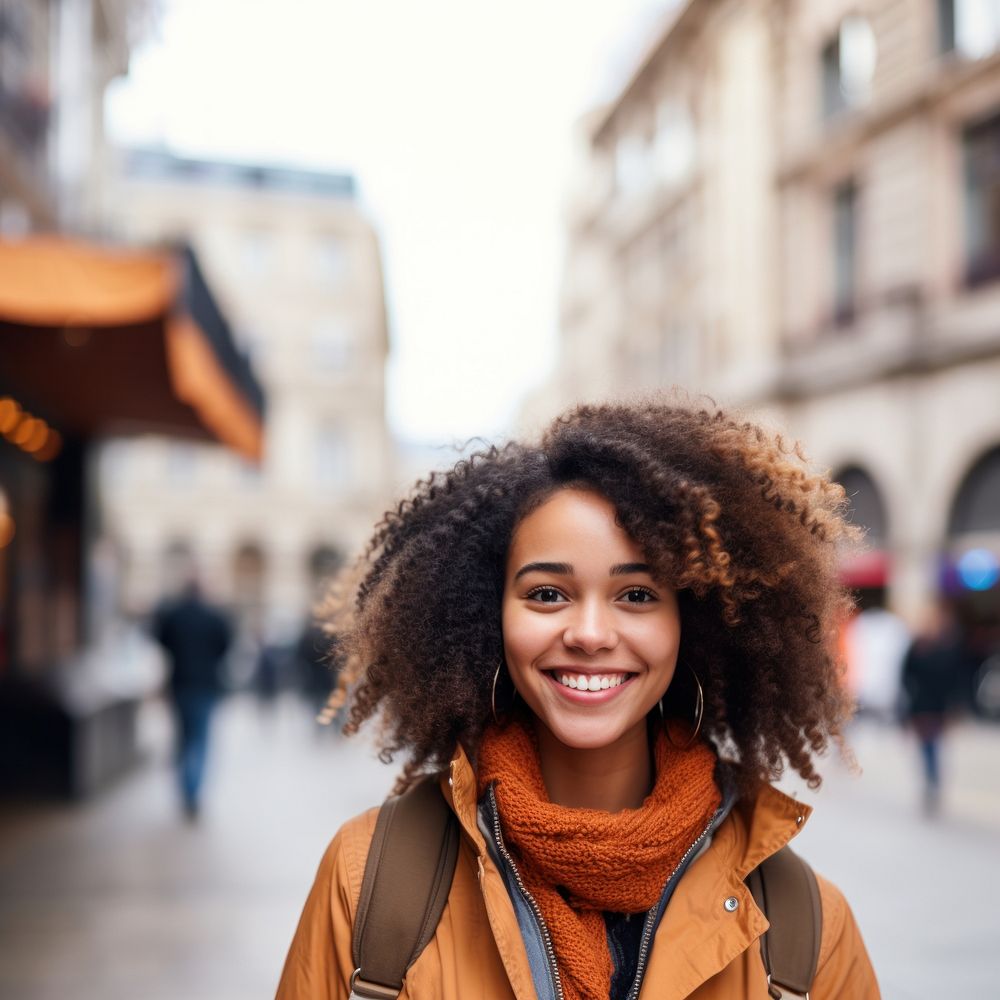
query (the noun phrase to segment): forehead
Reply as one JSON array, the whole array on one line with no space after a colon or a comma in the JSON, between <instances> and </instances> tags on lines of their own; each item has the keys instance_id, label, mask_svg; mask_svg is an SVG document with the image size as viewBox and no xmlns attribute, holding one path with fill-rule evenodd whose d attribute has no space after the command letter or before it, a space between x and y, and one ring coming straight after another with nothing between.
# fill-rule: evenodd
<instances>
[{"instance_id":1,"label":"forehead","mask_svg":"<svg viewBox=\"0 0 1000 1000\"><path fill-rule=\"evenodd\" d=\"M542 558L582 563L590 560L602 562L641 561L642 553L638 545L616 522L616 512L612 503L600 494L575 488L566 488L558 491L524 518L517 526L512 538L508 559L510 563Z\"/></svg>"}]
</instances>

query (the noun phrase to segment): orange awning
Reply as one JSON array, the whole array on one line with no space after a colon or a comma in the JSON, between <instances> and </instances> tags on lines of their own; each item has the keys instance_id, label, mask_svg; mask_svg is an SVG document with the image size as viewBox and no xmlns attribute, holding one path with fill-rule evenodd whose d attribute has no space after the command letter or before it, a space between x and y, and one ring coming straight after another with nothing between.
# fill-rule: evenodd
<instances>
[{"instance_id":1,"label":"orange awning","mask_svg":"<svg viewBox=\"0 0 1000 1000\"><path fill-rule=\"evenodd\" d=\"M0 391L17 396L18 401L63 430L82 436L152 432L218 440L253 460L260 460L263 443L263 397L249 365L233 343L229 328L202 277L195 256L188 250L152 252L112 248L56 237L36 237L18 241L0 241Z\"/></svg>"}]
</instances>

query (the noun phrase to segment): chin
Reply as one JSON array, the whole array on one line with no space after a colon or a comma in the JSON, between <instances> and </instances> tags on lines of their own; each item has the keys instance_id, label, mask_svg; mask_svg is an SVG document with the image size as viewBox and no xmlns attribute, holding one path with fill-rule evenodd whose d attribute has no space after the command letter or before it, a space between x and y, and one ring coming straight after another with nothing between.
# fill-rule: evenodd
<instances>
[{"instance_id":1,"label":"chin","mask_svg":"<svg viewBox=\"0 0 1000 1000\"><path fill-rule=\"evenodd\" d=\"M566 747L576 750L597 750L613 745L632 728L620 720L610 719L605 720L592 717L564 718L541 718L542 723L556 739Z\"/></svg>"}]
</instances>

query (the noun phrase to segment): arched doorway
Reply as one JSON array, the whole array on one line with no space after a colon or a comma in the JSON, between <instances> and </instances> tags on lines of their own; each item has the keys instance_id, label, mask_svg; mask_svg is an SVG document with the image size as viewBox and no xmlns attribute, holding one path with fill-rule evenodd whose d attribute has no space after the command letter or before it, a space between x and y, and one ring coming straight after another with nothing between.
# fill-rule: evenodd
<instances>
[{"instance_id":1,"label":"arched doorway","mask_svg":"<svg viewBox=\"0 0 1000 1000\"><path fill-rule=\"evenodd\" d=\"M841 630L842 654L847 670L847 682L859 711L887 720L892 718L897 700L903 659L909 640L906 625L886 607L890 567L890 531L886 505L874 478L860 465L851 465L842 469L835 479L845 488L848 502L847 520L865 531L863 545L841 553L840 574L842 581L854 591L858 612Z\"/></svg>"},{"instance_id":2,"label":"arched doorway","mask_svg":"<svg viewBox=\"0 0 1000 1000\"><path fill-rule=\"evenodd\" d=\"M244 542L234 552L232 566L234 609L242 626L250 632L258 632L262 624L264 604L266 561L262 548L255 542Z\"/></svg>"},{"instance_id":3,"label":"arched doorway","mask_svg":"<svg viewBox=\"0 0 1000 1000\"><path fill-rule=\"evenodd\" d=\"M847 518L853 524L865 531L863 550L844 554L841 561L841 576L844 583L855 590L860 608L885 607L889 567L889 528L887 511L881 492L872 476L861 465L851 465L843 468L835 477L845 490L849 504Z\"/></svg>"},{"instance_id":4,"label":"arched doorway","mask_svg":"<svg viewBox=\"0 0 1000 1000\"><path fill-rule=\"evenodd\" d=\"M343 553L335 546L328 544L321 544L316 546L310 551L308 559L308 569L311 592L318 597L343 565L344 561Z\"/></svg>"},{"instance_id":5,"label":"arched doorway","mask_svg":"<svg viewBox=\"0 0 1000 1000\"><path fill-rule=\"evenodd\" d=\"M1000 538L1000 445L997 445L977 460L964 478L956 495L949 517L949 537L962 535L979 534L984 535L991 534Z\"/></svg>"},{"instance_id":6,"label":"arched doorway","mask_svg":"<svg viewBox=\"0 0 1000 1000\"><path fill-rule=\"evenodd\" d=\"M943 588L962 628L970 658L971 696L975 701L977 685L977 666L1000 651L1000 445L994 445L976 460L961 481L949 512L947 544L942 577Z\"/></svg>"},{"instance_id":7,"label":"arched doorway","mask_svg":"<svg viewBox=\"0 0 1000 1000\"><path fill-rule=\"evenodd\" d=\"M166 546L163 552L160 570L160 591L165 594L178 594L185 584L196 577L197 569L193 548L186 539L173 538Z\"/></svg>"}]
</instances>

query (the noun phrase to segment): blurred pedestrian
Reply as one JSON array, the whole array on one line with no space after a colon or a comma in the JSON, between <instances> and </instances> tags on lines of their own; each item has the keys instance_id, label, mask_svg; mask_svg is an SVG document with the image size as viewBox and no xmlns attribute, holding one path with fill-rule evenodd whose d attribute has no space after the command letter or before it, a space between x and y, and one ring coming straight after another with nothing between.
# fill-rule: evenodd
<instances>
[{"instance_id":1,"label":"blurred pedestrian","mask_svg":"<svg viewBox=\"0 0 1000 1000\"><path fill-rule=\"evenodd\" d=\"M154 615L153 634L166 651L170 666L168 688L175 714L177 729L177 764L184 811L189 820L196 818L200 809L203 778L208 751L211 717L223 689L223 659L233 639L232 627L226 615L206 602L197 579L190 579L184 587L180 596L161 605Z\"/></svg>"},{"instance_id":2,"label":"blurred pedestrian","mask_svg":"<svg viewBox=\"0 0 1000 1000\"><path fill-rule=\"evenodd\" d=\"M913 731L919 744L923 783L923 804L926 815L934 815L939 811L941 800L941 743L949 717L959 701L964 664L964 658L961 637L952 617L944 605L937 605L927 611L923 624L904 657L902 673L903 716L906 723Z\"/></svg>"},{"instance_id":3,"label":"blurred pedestrian","mask_svg":"<svg viewBox=\"0 0 1000 1000\"><path fill-rule=\"evenodd\" d=\"M851 691L855 699L858 714L869 716L883 722L892 723L897 719L902 663L911 641L910 633L903 620L885 607L871 606L854 616L845 628L845 652Z\"/></svg>"},{"instance_id":4,"label":"blurred pedestrian","mask_svg":"<svg viewBox=\"0 0 1000 1000\"><path fill-rule=\"evenodd\" d=\"M310 618L306 623L296 645L295 656L300 688L314 716L321 712L338 680L340 658L338 654L336 637L327 632L316 619Z\"/></svg>"},{"instance_id":5,"label":"blurred pedestrian","mask_svg":"<svg viewBox=\"0 0 1000 1000\"><path fill-rule=\"evenodd\" d=\"M267 640L262 629L258 629L256 637L257 652L255 660L252 683L262 718L273 716L282 690L287 661L290 654L287 648Z\"/></svg>"}]
</instances>

